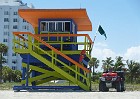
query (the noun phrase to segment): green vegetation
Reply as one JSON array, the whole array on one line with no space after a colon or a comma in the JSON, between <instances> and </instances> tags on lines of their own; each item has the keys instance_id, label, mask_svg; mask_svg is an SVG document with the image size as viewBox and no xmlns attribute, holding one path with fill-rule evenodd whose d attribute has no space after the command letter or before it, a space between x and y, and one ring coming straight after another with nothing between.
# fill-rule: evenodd
<instances>
[{"instance_id":1,"label":"green vegetation","mask_svg":"<svg viewBox=\"0 0 140 99\"><path fill-rule=\"evenodd\" d=\"M126 83L136 84L140 84L140 63L138 62L136 62L132 60L123 60L123 57L119 56L118 57L117 56L115 60L114 60L110 57L105 60L102 61L103 63L102 67L104 71L104 72L109 71L124 71L125 73L126 82L125 80ZM97 76L95 81L99 80L98 79L99 76L100 78L101 74L102 73L95 73L95 76ZM123 61L126 61L126 64L123 63Z\"/></svg>"},{"instance_id":2,"label":"green vegetation","mask_svg":"<svg viewBox=\"0 0 140 99\"><path fill-rule=\"evenodd\" d=\"M90 71L92 67L92 78L94 82L96 78L94 77L95 73L95 68L98 68L99 64L99 60L96 59L98 58L91 58L91 59L88 64L90 67Z\"/></svg>"},{"instance_id":3,"label":"green vegetation","mask_svg":"<svg viewBox=\"0 0 140 99\"><path fill-rule=\"evenodd\" d=\"M17 70L13 70L7 66L3 66L2 71L2 76L3 82L9 81L9 82L13 81L16 82L20 82L21 80L21 74L22 76L21 71Z\"/></svg>"},{"instance_id":4,"label":"green vegetation","mask_svg":"<svg viewBox=\"0 0 140 99\"><path fill-rule=\"evenodd\" d=\"M133 82L138 83L140 84L140 63L136 62L131 60L132 61L127 60L128 70L127 75L127 79L129 83L130 81L132 85Z\"/></svg>"},{"instance_id":5,"label":"green vegetation","mask_svg":"<svg viewBox=\"0 0 140 99\"><path fill-rule=\"evenodd\" d=\"M5 60L2 56L2 54L7 53L8 49L8 47L4 44L0 43L0 83L2 83L2 64L4 61Z\"/></svg>"},{"instance_id":6,"label":"green vegetation","mask_svg":"<svg viewBox=\"0 0 140 99\"><path fill-rule=\"evenodd\" d=\"M11 83L7 82L5 83L1 83L0 86L0 90L12 90L12 87L16 85L19 86L17 85L22 85L18 82L9 82Z\"/></svg>"},{"instance_id":7,"label":"green vegetation","mask_svg":"<svg viewBox=\"0 0 140 99\"><path fill-rule=\"evenodd\" d=\"M105 60L102 60L103 64L102 69L103 67L104 71L108 71L110 68L111 70L114 65L113 62L115 61L111 59L113 58L110 57Z\"/></svg>"},{"instance_id":8,"label":"green vegetation","mask_svg":"<svg viewBox=\"0 0 140 99\"><path fill-rule=\"evenodd\" d=\"M12 82L12 81L16 82L20 82L21 80L21 71L17 70L13 70L7 66L3 66L3 63L5 63L5 58L1 55L7 53L8 49L8 47L4 44L0 43L0 82L1 84L3 80L4 84L6 81Z\"/></svg>"}]
</instances>

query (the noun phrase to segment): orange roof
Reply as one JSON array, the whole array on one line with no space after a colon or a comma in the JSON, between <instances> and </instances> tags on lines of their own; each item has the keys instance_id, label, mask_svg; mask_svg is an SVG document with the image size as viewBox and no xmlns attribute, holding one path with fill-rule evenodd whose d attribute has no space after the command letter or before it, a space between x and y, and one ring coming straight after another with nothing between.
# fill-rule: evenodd
<instances>
[{"instance_id":1,"label":"orange roof","mask_svg":"<svg viewBox=\"0 0 140 99\"><path fill-rule=\"evenodd\" d=\"M86 9L19 9L19 15L28 22L34 26L32 27L38 27L38 19L39 19L43 18L42 19L46 18L57 19L61 18L66 19L70 18L74 20L74 21L77 25L78 27L78 31L92 31L92 25L90 20L87 14Z\"/></svg>"}]
</instances>

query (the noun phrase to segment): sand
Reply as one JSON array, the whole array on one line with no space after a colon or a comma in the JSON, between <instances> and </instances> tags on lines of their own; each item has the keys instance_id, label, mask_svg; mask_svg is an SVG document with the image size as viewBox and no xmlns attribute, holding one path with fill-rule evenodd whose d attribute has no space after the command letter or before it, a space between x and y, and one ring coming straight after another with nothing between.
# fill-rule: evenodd
<instances>
[{"instance_id":1,"label":"sand","mask_svg":"<svg viewBox=\"0 0 140 99\"><path fill-rule=\"evenodd\" d=\"M15 92L12 90L0 90L0 99L140 99L140 91L126 92L50 92L46 91L42 92Z\"/></svg>"}]
</instances>

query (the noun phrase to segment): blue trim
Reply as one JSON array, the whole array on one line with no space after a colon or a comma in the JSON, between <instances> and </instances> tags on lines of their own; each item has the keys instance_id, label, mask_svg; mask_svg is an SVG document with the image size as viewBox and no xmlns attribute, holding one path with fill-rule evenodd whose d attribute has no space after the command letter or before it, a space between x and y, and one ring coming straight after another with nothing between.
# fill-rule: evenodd
<instances>
[{"instance_id":1,"label":"blue trim","mask_svg":"<svg viewBox=\"0 0 140 99\"><path fill-rule=\"evenodd\" d=\"M30 56L30 54L27 54L27 63L26 76L26 86L28 86L28 81L29 75L28 74L30 61L29 62Z\"/></svg>"},{"instance_id":2,"label":"blue trim","mask_svg":"<svg viewBox=\"0 0 140 99\"><path fill-rule=\"evenodd\" d=\"M57 18L59 19L38 19L39 24L41 20L42 21L73 21L73 20L69 18L70 19L66 19L60 18L62 19Z\"/></svg>"},{"instance_id":3,"label":"blue trim","mask_svg":"<svg viewBox=\"0 0 140 99\"><path fill-rule=\"evenodd\" d=\"M82 62L87 66L88 66L88 62L83 59Z\"/></svg>"},{"instance_id":4,"label":"blue trim","mask_svg":"<svg viewBox=\"0 0 140 99\"><path fill-rule=\"evenodd\" d=\"M23 67L22 74L22 80L25 80L25 75L26 69L27 68ZM22 85L25 86L25 84Z\"/></svg>"},{"instance_id":5,"label":"blue trim","mask_svg":"<svg viewBox=\"0 0 140 99\"><path fill-rule=\"evenodd\" d=\"M22 74L22 80L25 80L25 75L26 69L27 68L23 67Z\"/></svg>"},{"instance_id":6,"label":"blue trim","mask_svg":"<svg viewBox=\"0 0 140 99\"><path fill-rule=\"evenodd\" d=\"M35 72L37 71L32 70L32 77L33 77L37 76L35 75L36 73ZM32 81L32 86L36 86L35 80L33 83Z\"/></svg>"},{"instance_id":7,"label":"blue trim","mask_svg":"<svg viewBox=\"0 0 140 99\"><path fill-rule=\"evenodd\" d=\"M58 90L62 89L66 89L79 90L83 90L78 86L15 86L14 85L13 90L19 90L17 91L24 90L32 90L45 89L60 89Z\"/></svg>"},{"instance_id":8,"label":"blue trim","mask_svg":"<svg viewBox=\"0 0 140 99\"><path fill-rule=\"evenodd\" d=\"M75 34L77 34L77 24L75 24Z\"/></svg>"},{"instance_id":9,"label":"blue trim","mask_svg":"<svg viewBox=\"0 0 140 99\"><path fill-rule=\"evenodd\" d=\"M75 34L77 34L77 24L75 24ZM78 45L76 45L76 49L78 50ZM76 43L77 41L77 36L76 38ZM75 23L74 20L73 22Z\"/></svg>"},{"instance_id":10,"label":"blue trim","mask_svg":"<svg viewBox=\"0 0 140 99\"><path fill-rule=\"evenodd\" d=\"M73 21L71 19L70 24L70 32L72 35L72 23Z\"/></svg>"}]
</instances>

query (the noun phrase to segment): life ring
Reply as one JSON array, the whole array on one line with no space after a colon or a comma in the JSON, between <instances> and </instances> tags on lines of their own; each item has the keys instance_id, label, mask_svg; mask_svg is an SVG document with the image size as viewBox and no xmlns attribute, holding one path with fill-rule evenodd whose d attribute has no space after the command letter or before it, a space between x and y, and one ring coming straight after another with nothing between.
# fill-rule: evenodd
<instances>
[{"instance_id":1,"label":"life ring","mask_svg":"<svg viewBox=\"0 0 140 99\"><path fill-rule=\"evenodd\" d=\"M80 54L79 61L81 63L85 56L86 50L82 50Z\"/></svg>"}]
</instances>

